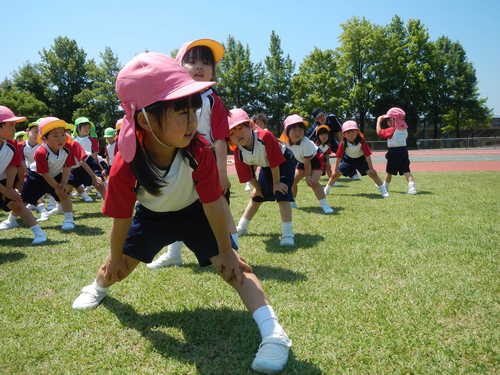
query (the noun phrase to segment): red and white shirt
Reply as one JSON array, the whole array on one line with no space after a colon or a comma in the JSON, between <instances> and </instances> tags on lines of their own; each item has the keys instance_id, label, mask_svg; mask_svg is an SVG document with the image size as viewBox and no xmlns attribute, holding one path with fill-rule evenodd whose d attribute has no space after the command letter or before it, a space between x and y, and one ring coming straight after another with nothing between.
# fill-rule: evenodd
<instances>
[{"instance_id":1,"label":"red and white shirt","mask_svg":"<svg viewBox=\"0 0 500 375\"><path fill-rule=\"evenodd\" d=\"M248 181L253 177L253 172L252 165L263 167L269 167L274 168L286 161L283 155L286 149L286 146L278 141L270 131L259 128L252 131L253 142L252 149L248 150L240 145L234 154L235 158L235 165L239 180L242 184Z\"/></svg>"},{"instance_id":2,"label":"red and white shirt","mask_svg":"<svg viewBox=\"0 0 500 375\"><path fill-rule=\"evenodd\" d=\"M304 163L304 158L309 158L313 157L317 154L318 148L308 137L304 137L299 144L289 145L287 146L293 153L296 160L301 163Z\"/></svg>"},{"instance_id":3,"label":"red and white shirt","mask_svg":"<svg viewBox=\"0 0 500 375\"><path fill-rule=\"evenodd\" d=\"M7 140L5 141L0 141L0 180L6 179L6 171L9 166L19 167L21 160L20 154L18 151L15 141Z\"/></svg>"},{"instance_id":4,"label":"red and white shirt","mask_svg":"<svg viewBox=\"0 0 500 375\"><path fill-rule=\"evenodd\" d=\"M202 105L196 112L198 123L197 131L212 145L217 140L224 140L229 138L228 112L219 96L213 92L213 90L209 89L201 94Z\"/></svg>"},{"instance_id":5,"label":"red and white shirt","mask_svg":"<svg viewBox=\"0 0 500 375\"><path fill-rule=\"evenodd\" d=\"M75 140L82 146L87 154L87 155L91 155L93 153L97 153L99 150L99 144L97 139L89 136L83 137L77 136L73 139Z\"/></svg>"},{"instance_id":6,"label":"red and white shirt","mask_svg":"<svg viewBox=\"0 0 500 375\"><path fill-rule=\"evenodd\" d=\"M85 150L84 149L77 141L73 140L72 142L68 142L67 145L73 158L74 158L74 164L71 168L71 169L75 169L79 167L80 167L82 159L84 161L88 156Z\"/></svg>"},{"instance_id":7,"label":"red and white shirt","mask_svg":"<svg viewBox=\"0 0 500 375\"><path fill-rule=\"evenodd\" d=\"M405 129L397 129L393 127L389 127L391 128L382 129L378 134L380 138L387 140L387 144L388 148L399 147L403 147L408 146L406 142L408 135L408 131Z\"/></svg>"},{"instance_id":8,"label":"red and white shirt","mask_svg":"<svg viewBox=\"0 0 500 375\"><path fill-rule=\"evenodd\" d=\"M52 151L48 145L44 143L37 150L34 157L35 161L29 167L31 171L41 174L48 174L52 177L55 177L61 173L65 167L71 167L75 164L75 160L68 145L63 146L57 153Z\"/></svg>"},{"instance_id":9,"label":"red and white shirt","mask_svg":"<svg viewBox=\"0 0 500 375\"><path fill-rule=\"evenodd\" d=\"M372 153L370 147L366 141L362 140L356 144L353 144L346 140L343 140L339 145L337 150L336 157L340 159L346 155L350 158L358 158L364 156L370 156Z\"/></svg>"},{"instance_id":10,"label":"red and white shirt","mask_svg":"<svg viewBox=\"0 0 500 375\"><path fill-rule=\"evenodd\" d=\"M20 151L21 155L20 155L28 166L34 162L34 155L36 151L36 150L42 145L37 143L33 146L30 145L28 141L24 141L22 142L18 142L18 150Z\"/></svg>"},{"instance_id":11,"label":"red and white shirt","mask_svg":"<svg viewBox=\"0 0 500 375\"><path fill-rule=\"evenodd\" d=\"M218 199L223 193L219 183L219 177L214 153L207 141L200 135L184 150L178 149L170 167L163 178L166 183L159 196L151 195L138 183L130 165L124 161L119 151L115 156L110 173L103 211L105 215L115 218L128 218L132 216L136 199L150 211L161 212L178 211L190 205L199 199L203 203L209 203ZM182 155L185 151L189 156Z\"/></svg>"}]
</instances>

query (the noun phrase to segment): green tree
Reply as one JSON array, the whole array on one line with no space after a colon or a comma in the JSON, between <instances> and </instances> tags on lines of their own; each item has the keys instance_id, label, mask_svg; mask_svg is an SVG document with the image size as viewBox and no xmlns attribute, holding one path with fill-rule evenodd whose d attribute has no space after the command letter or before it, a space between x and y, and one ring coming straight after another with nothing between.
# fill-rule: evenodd
<instances>
[{"instance_id":1,"label":"green tree","mask_svg":"<svg viewBox=\"0 0 500 375\"><path fill-rule=\"evenodd\" d=\"M269 126L275 133L279 133L284 115L288 113L292 106L291 80L295 68L294 64L289 55L284 57L280 39L276 32L272 31L270 39L269 55L265 57L264 64L264 74L260 88L264 94L263 101L269 120Z\"/></svg>"},{"instance_id":2,"label":"green tree","mask_svg":"<svg viewBox=\"0 0 500 375\"><path fill-rule=\"evenodd\" d=\"M48 112L48 108L45 103L39 100L30 92L17 90L12 83L13 82L5 81L0 85L0 103L8 107L17 114L27 117L29 121L33 121L41 117L47 116ZM18 125L21 127L25 127L25 123Z\"/></svg>"},{"instance_id":3,"label":"green tree","mask_svg":"<svg viewBox=\"0 0 500 375\"><path fill-rule=\"evenodd\" d=\"M27 63L14 73L12 79L15 88L21 91L27 91L31 93L39 100L47 104L49 103L48 93L47 86L48 88L48 83L45 77L41 73L39 64Z\"/></svg>"},{"instance_id":4,"label":"green tree","mask_svg":"<svg viewBox=\"0 0 500 375\"><path fill-rule=\"evenodd\" d=\"M84 50L78 47L77 42L66 37L57 37L54 42L53 46L49 49L43 49L40 53L41 59L40 70L47 83L47 95L49 102L49 108L53 115L69 121L72 117L74 111L78 108L79 104L75 100L75 96L89 86L88 69L89 64L86 60L86 54Z\"/></svg>"},{"instance_id":5,"label":"green tree","mask_svg":"<svg viewBox=\"0 0 500 375\"><path fill-rule=\"evenodd\" d=\"M82 116L90 117L96 124L98 128L113 126L116 121L123 114L119 107L119 100L115 92L115 83L116 77L121 68L118 58L114 54L110 47L106 47L104 51L100 53L101 62L97 65L92 61L88 65L88 77L90 81L90 85L75 96L75 100L81 107L75 110L73 114L73 119Z\"/></svg>"},{"instance_id":6,"label":"green tree","mask_svg":"<svg viewBox=\"0 0 500 375\"><path fill-rule=\"evenodd\" d=\"M262 76L262 65L251 62L249 46L245 46L230 35L225 44L225 51L223 60L217 66L217 79L219 83L217 90L225 104L228 108L237 107L245 109L248 112L254 112L262 107L261 96L259 89L259 82Z\"/></svg>"},{"instance_id":7,"label":"green tree","mask_svg":"<svg viewBox=\"0 0 500 375\"><path fill-rule=\"evenodd\" d=\"M336 52L330 49L322 51L316 47L304 60L298 69L298 73L293 76L292 81L292 93L293 103L292 112L296 112L306 117L316 108L322 108L343 117L347 107L348 102L344 99L345 91L339 78L337 65L339 56Z\"/></svg>"}]
</instances>

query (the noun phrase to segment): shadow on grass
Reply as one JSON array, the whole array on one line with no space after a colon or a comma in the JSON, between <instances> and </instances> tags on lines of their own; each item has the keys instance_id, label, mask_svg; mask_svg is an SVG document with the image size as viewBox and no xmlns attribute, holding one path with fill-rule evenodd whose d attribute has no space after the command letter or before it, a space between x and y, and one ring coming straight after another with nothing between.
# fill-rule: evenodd
<instances>
[{"instance_id":1,"label":"shadow on grass","mask_svg":"<svg viewBox=\"0 0 500 375\"><path fill-rule=\"evenodd\" d=\"M336 214L345 209L342 207L332 207L334 211L332 214L324 214L322 209L318 206L314 206L302 207L298 206L297 210L306 211L304 212L319 214L327 216L336 215Z\"/></svg>"},{"instance_id":2,"label":"shadow on grass","mask_svg":"<svg viewBox=\"0 0 500 375\"><path fill-rule=\"evenodd\" d=\"M435 193L428 191L422 191L418 190L416 195L432 195ZM406 195L410 195L405 191L391 191L388 193L394 193Z\"/></svg>"},{"instance_id":3,"label":"shadow on grass","mask_svg":"<svg viewBox=\"0 0 500 375\"><path fill-rule=\"evenodd\" d=\"M186 363L195 365L199 375L244 374L251 374L250 365L259 344L259 335L251 317L248 312L225 309L199 309L170 312L168 311L144 315L137 313L133 307L108 296L103 301L102 305L117 317L123 326L137 330L141 336L150 341L155 351L167 358L173 358ZM322 373L316 366L305 362L297 360L291 354L287 367L291 373L309 374L314 375ZM184 339L181 341L161 331L161 327L181 329Z\"/></svg>"},{"instance_id":4,"label":"shadow on grass","mask_svg":"<svg viewBox=\"0 0 500 375\"><path fill-rule=\"evenodd\" d=\"M76 222L75 225L75 229L73 230L62 230L60 225L45 226L44 229L53 229L57 230L62 233L69 234L74 233L78 235L87 236L98 236L103 234L104 233L103 229L102 229L98 227L93 227L89 226Z\"/></svg>"},{"instance_id":5,"label":"shadow on grass","mask_svg":"<svg viewBox=\"0 0 500 375\"><path fill-rule=\"evenodd\" d=\"M8 253L0 253L0 265L4 263L8 263L18 261L26 257L27 256L23 253L19 252L12 252Z\"/></svg>"},{"instance_id":6,"label":"shadow on grass","mask_svg":"<svg viewBox=\"0 0 500 375\"><path fill-rule=\"evenodd\" d=\"M266 246L266 251L276 253L287 253L294 252L300 249L311 248L315 246L320 241L324 241L324 236L319 235L305 234L295 233L295 246L280 246L280 235L276 234L272 234L268 236L270 238L263 240L263 241Z\"/></svg>"},{"instance_id":7,"label":"shadow on grass","mask_svg":"<svg viewBox=\"0 0 500 375\"><path fill-rule=\"evenodd\" d=\"M362 197L370 199L385 199L378 193L355 193L353 194L336 194L334 195L341 196L345 196Z\"/></svg>"},{"instance_id":8,"label":"shadow on grass","mask_svg":"<svg viewBox=\"0 0 500 375\"><path fill-rule=\"evenodd\" d=\"M104 218L106 217L102 214L103 213L99 211L97 212L86 212L80 213L76 216L76 220L82 219L93 218Z\"/></svg>"},{"instance_id":9,"label":"shadow on grass","mask_svg":"<svg viewBox=\"0 0 500 375\"><path fill-rule=\"evenodd\" d=\"M263 280L270 279L282 282L289 282L302 281L307 280L307 276L304 274L290 270L278 267L255 265L251 264L253 271L257 275L259 279ZM190 267L193 273L203 273L210 272L216 274L213 267L200 267L197 263L185 264L184 267Z\"/></svg>"},{"instance_id":10,"label":"shadow on grass","mask_svg":"<svg viewBox=\"0 0 500 375\"><path fill-rule=\"evenodd\" d=\"M55 245L68 242L69 241L63 240L52 240L51 241L50 236L47 241L39 245L34 245L32 244L33 238L23 237L16 237L18 238L0 239L0 246L26 247L32 246L33 247L45 246L50 245Z\"/></svg>"}]
</instances>

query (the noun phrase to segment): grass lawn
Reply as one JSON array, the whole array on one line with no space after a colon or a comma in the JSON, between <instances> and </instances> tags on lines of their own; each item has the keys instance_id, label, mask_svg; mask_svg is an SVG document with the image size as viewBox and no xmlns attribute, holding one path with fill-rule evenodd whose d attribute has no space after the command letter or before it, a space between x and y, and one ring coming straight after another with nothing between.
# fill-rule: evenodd
<instances>
[{"instance_id":1,"label":"grass lawn","mask_svg":"<svg viewBox=\"0 0 500 375\"><path fill-rule=\"evenodd\" d=\"M293 351L285 374L498 374L500 370L499 343L499 321L500 177L499 172L416 173L418 195L409 197L402 177L393 179L390 198L382 200L369 178L358 181L339 180L343 187L333 188L328 199L337 212L329 216L322 214L312 192L303 182L299 187L298 208L293 211L296 248L279 247L279 213L276 203L266 203L249 227L249 235L240 240L241 252L261 279L282 324L293 341ZM112 288L110 294L96 310L84 312L72 311L71 304L81 288L93 280L96 270L108 251L108 235L112 221L100 215L100 203L75 203L77 231L67 234L58 230L63 216L53 217L42 225L51 240L46 246L31 246L31 232L25 228L0 232L0 374L251 374L249 367L260 340L256 326L231 288L209 269L200 269L191 253L184 251L185 266L152 271L142 265L126 280ZM233 178L232 210L237 222L249 196Z\"/></svg>"}]
</instances>

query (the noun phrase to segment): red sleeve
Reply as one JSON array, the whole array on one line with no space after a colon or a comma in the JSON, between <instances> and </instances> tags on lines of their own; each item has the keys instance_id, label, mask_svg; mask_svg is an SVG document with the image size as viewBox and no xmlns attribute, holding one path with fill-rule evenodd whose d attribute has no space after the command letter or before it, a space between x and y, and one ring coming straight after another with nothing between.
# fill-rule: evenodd
<instances>
[{"instance_id":1,"label":"red sleeve","mask_svg":"<svg viewBox=\"0 0 500 375\"><path fill-rule=\"evenodd\" d=\"M47 152L44 146L40 147L35 151L34 158L36 165L36 169L37 173L41 174L45 174L49 172L48 167Z\"/></svg>"},{"instance_id":2,"label":"red sleeve","mask_svg":"<svg viewBox=\"0 0 500 375\"><path fill-rule=\"evenodd\" d=\"M345 151L345 145L344 141L341 141L339 145L336 153L336 157L340 159L343 158Z\"/></svg>"},{"instance_id":3,"label":"red sleeve","mask_svg":"<svg viewBox=\"0 0 500 375\"><path fill-rule=\"evenodd\" d=\"M116 155L118 151L118 138L115 142L114 155Z\"/></svg>"},{"instance_id":4,"label":"red sleeve","mask_svg":"<svg viewBox=\"0 0 500 375\"><path fill-rule=\"evenodd\" d=\"M378 136L382 139L391 139L396 129L394 127L390 127L390 128L381 129L378 133Z\"/></svg>"},{"instance_id":5,"label":"red sleeve","mask_svg":"<svg viewBox=\"0 0 500 375\"><path fill-rule=\"evenodd\" d=\"M77 141L73 141L72 143L72 147L74 155L74 158L79 161L85 160L87 157L87 155L84 149Z\"/></svg>"},{"instance_id":6,"label":"red sleeve","mask_svg":"<svg viewBox=\"0 0 500 375\"><path fill-rule=\"evenodd\" d=\"M73 145L67 144L66 144L64 148L64 149L68 154L68 155L65 162L64 167L65 168L71 167L75 165L76 164L75 159L78 156L76 155L75 154L75 148L71 146Z\"/></svg>"},{"instance_id":7,"label":"red sleeve","mask_svg":"<svg viewBox=\"0 0 500 375\"><path fill-rule=\"evenodd\" d=\"M212 135L215 140L225 139L229 138L228 112L219 96L214 93L210 95L212 95L214 102L213 107L211 113L211 125Z\"/></svg>"},{"instance_id":8,"label":"red sleeve","mask_svg":"<svg viewBox=\"0 0 500 375\"><path fill-rule=\"evenodd\" d=\"M367 142L366 141L362 141L362 143L361 148L364 154L364 156L370 156L372 153L370 148Z\"/></svg>"},{"instance_id":9,"label":"red sleeve","mask_svg":"<svg viewBox=\"0 0 500 375\"><path fill-rule=\"evenodd\" d=\"M11 160L9 164L9 166L19 167L21 164L22 159L21 156L21 152L19 152L19 145L17 142L13 141L7 140L7 143L9 143L11 148L13 152L13 155Z\"/></svg>"},{"instance_id":10,"label":"red sleeve","mask_svg":"<svg viewBox=\"0 0 500 375\"><path fill-rule=\"evenodd\" d=\"M271 168L275 168L285 162L285 159L278 141L270 131L266 130L258 130L259 137L264 143L268 161Z\"/></svg>"},{"instance_id":11,"label":"red sleeve","mask_svg":"<svg viewBox=\"0 0 500 375\"><path fill-rule=\"evenodd\" d=\"M99 152L99 144L98 139L91 137L89 137L91 141L91 147L92 153L96 153Z\"/></svg>"},{"instance_id":12,"label":"red sleeve","mask_svg":"<svg viewBox=\"0 0 500 375\"><path fill-rule=\"evenodd\" d=\"M123 219L132 217L136 198L135 185L136 187L136 179L129 164L125 163L120 153L116 154L116 155L109 174L108 186L106 190L105 200L103 205L102 212L104 215L115 218L123 218Z\"/></svg>"},{"instance_id":13,"label":"red sleeve","mask_svg":"<svg viewBox=\"0 0 500 375\"><path fill-rule=\"evenodd\" d=\"M17 151L19 152L21 159L24 159L23 154L24 156L24 149L26 144L25 141L21 141L23 142L18 142L17 145Z\"/></svg>"},{"instance_id":14,"label":"red sleeve","mask_svg":"<svg viewBox=\"0 0 500 375\"><path fill-rule=\"evenodd\" d=\"M239 149L236 149L233 154L234 154L235 166L238 177L240 182L243 183L250 181L253 176L253 170L251 166L243 162L240 157L240 153Z\"/></svg>"},{"instance_id":15,"label":"red sleeve","mask_svg":"<svg viewBox=\"0 0 500 375\"><path fill-rule=\"evenodd\" d=\"M215 156L213 150L209 146L208 142L200 135L196 138L188 149L193 155L198 165L194 170L192 174L196 190L202 203L209 203L215 201L221 196L223 192L219 182L219 176ZM115 164L113 161L113 168Z\"/></svg>"}]
</instances>

